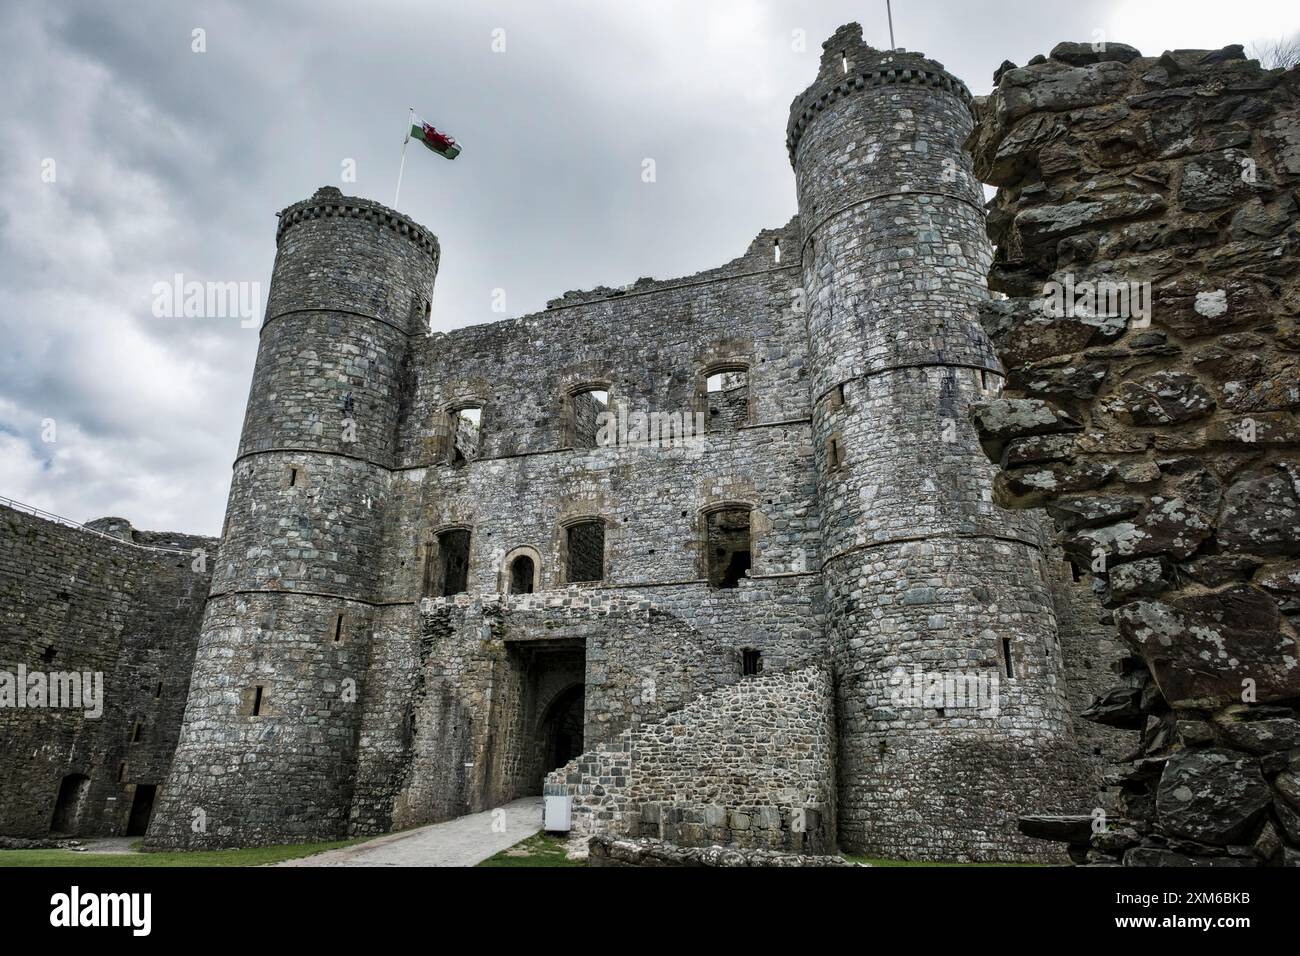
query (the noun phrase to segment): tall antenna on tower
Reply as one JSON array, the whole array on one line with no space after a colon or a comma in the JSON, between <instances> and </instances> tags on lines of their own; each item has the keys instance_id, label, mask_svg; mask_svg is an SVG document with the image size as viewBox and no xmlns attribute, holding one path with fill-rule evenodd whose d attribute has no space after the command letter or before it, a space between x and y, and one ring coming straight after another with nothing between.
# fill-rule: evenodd
<instances>
[{"instance_id":1,"label":"tall antenna on tower","mask_svg":"<svg viewBox=\"0 0 1300 956\"><path fill-rule=\"evenodd\" d=\"M894 33L892 21L892 15L891 0L886 0L887 13L889 26L890 42L891 51L896 48L894 37Z\"/></svg>"}]
</instances>

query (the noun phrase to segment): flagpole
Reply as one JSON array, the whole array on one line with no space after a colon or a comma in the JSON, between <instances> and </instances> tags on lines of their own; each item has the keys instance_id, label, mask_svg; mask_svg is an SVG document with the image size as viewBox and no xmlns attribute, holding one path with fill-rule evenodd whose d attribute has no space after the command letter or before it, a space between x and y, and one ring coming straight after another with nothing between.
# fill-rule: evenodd
<instances>
[{"instance_id":1,"label":"flagpole","mask_svg":"<svg viewBox=\"0 0 1300 956\"><path fill-rule=\"evenodd\" d=\"M408 108L408 119L406 127L406 134L404 138L401 156L401 161L399 165L399 172L393 206L396 210L404 170L404 166L406 147L409 142L412 123L414 113L413 108Z\"/></svg>"},{"instance_id":2,"label":"flagpole","mask_svg":"<svg viewBox=\"0 0 1300 956\"><path fill-rule=\"evenodd\" d=\"M887 12L889 28L891 50L896 49L894 35L892 20L892 10L890 0L886 0Z\"/></svg>"}]
</instances>

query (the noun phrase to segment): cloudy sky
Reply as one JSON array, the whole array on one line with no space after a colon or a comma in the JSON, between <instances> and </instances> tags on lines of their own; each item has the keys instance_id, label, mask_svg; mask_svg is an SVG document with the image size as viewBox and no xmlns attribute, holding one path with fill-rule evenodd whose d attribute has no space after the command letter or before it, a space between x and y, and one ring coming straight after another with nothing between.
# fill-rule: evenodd
<instances>
[{"instance_id":1,"label":"cloudy sky","mask_svg":"<svg viewBox=\"0 0 1300 956\"><path fill-rule=\"evenodd\" d=\"M239 318L156 317L153 287L174 280L270 284L276 211L327 184L391 205L408 105L462 141L464 154L452 164L416 146L409 153L399 208L439 234L444 252L432 313L436 330L494 321L492 290L505 289L507 316L533 312L565 290L688 274L737 256L760 229L784 223L795 211L793 179L782 143L789 102L812 80L822 40L842 23L858 19L873 45L888 46L883 0L489 0L234 2L6 0L0 22L0 182L0 494L80 521L115 513L143 528L218 533L257 344L257 331ZM984 94L1003 58L1022 63L1063 39L1093 40L1095 31L1148 52L1274 39L1300 32L1300 4L1292 0L1006 0L894 0L897 45L927 52ZM656 160L656 182L641 181L644 158Z\"/></svg>"}]
</instances>

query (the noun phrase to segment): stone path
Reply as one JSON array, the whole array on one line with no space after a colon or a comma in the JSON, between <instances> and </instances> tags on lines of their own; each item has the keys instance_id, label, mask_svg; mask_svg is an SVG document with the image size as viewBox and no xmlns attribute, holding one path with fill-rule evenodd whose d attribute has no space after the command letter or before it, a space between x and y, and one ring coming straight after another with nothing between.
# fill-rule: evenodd
<instances>
[{"instance_id":1,"label":"stone path","mask_svg":"<svg viewBox=\"0 0 1300 956\"><path fill-rule=\"evenodd\" d=\"M533 796L514 801L496 810L468 815L449 821L388 835L359 844L277 864L281 866L434 866L439 867L472 866L541 830L543 819L543 802L541 797ZM503 832L495 832L493 824L504 809L505 826Z\"/></svg>"}]
</instances>

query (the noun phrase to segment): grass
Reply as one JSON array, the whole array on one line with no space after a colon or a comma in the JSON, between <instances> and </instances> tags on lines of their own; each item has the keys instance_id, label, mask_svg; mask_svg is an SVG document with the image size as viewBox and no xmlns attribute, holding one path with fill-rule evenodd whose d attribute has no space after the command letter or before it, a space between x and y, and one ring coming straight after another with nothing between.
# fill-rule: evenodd
<instances>
[{"instance_id":1,"label":"grass","mask_svg":"<svg viewBox=\"0 0 1300 956\"><path fill-rule=\"evenodd\" d=\"M60 849L0 850L0 867L236 867L265 865L312 855L328 850L345 847L361 841L355 840L259 847L241 849L185 852L124 853L80 852Z\"/></svg>"},{"instance_id":2,"label":"grass","mask_svg":"<svg viewBox=\"0 0 1300 956\"><path fill-rule=\"evenodd\" d=\"M479 867L562 867L585 866L585 861L577 861L568 859L566 850L567 840L540 832L478 863Z\"/></svg>"}]
</instances>

